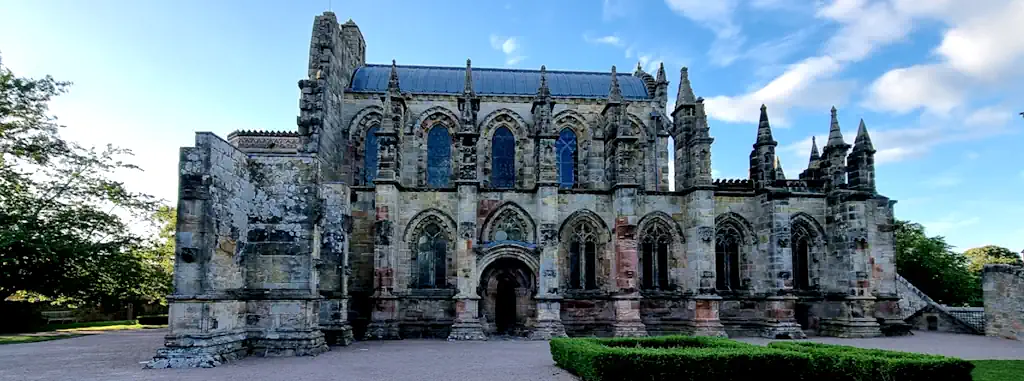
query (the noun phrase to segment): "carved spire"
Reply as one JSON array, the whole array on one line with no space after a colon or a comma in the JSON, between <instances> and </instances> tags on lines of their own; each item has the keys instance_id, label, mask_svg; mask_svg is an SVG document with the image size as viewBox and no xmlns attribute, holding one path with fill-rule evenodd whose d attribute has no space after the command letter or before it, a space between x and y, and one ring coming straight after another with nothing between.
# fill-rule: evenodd
<instances>
[{"instance_id":1,"label":"carved spire","mask_svg":"<svg viewBox=\"0 0 1024 381\"><path fill-rule=\"evenodd\" d=\"M816 139L813 135L812 138L812 144L809 162L810 163L816 162L816 161L820 160L820 156L818 148L816 143Z\"/></svg>"},{"instance_id":2,"label":"carved spire","mask_svg":"<svg viewBox=\"0 0 1024 381\"><path fill-rule=\"evenodd\" d=\"M837 117L837 109L833 106L831 110L831 119L830 130L828 140L826 146L841 146L846 144L844 140L841 132L839 123Z\"/></svg>"},{"instance_id":3,"label":"carved spire","mask_svg":"<svg viewBox=\"0 0 1024 381\"><path fill-rule=\"evenodd\" d=\"M640 61L638 61L637 64L635 72L632 74L635 76L639 76L644 73L646 72L644 71Z\"/></svg>"},{"instance_id":4,"label":"carved spire","mask_svg":"<svg viewBox=\"0 0 1024 381\"><path fill-rule=\"evenodd\" d=\"M682 67L680 71L680 82L678 88L676 102L676 107L688 103L695 103L696 99L689 80L688 77L688 67Z\"/></svg>"},{"instance_id":5,"label":"carved spire","mask_svg":"<svg viewBox=\"0 0 1024 381\"><path fill-rule=\"evenodd\" d=\"M776 172L776 179L779 180L783 180L786 178L785 175L779 156L775 155L773 166Z\"/></svg>"},{"instance_id":6,"label":"carved spire","mask_svg":"<svg viewBox=\"0 0 1024 381\"><path fill-rule=\"evenodd\" d=\"M664 65L663 63L659 63L659 67L656 76L656 82L660 84L661 83L667 83L667 77L665 72Z\"/></svg>"},{"instance_id":7,"label":"carved spire","mask_svg":"<svg viewBox=\"0 0 1024 381\"><path fill-rule=\"evenodd\" d=\"M857 133L853 149L855 151L868 151L874 153L875 151L863 119L861 119L859 124Z\"/></svg>"},{"instance_id":8,"label":"carved spire","mask_svg":"<svg viewBox=\"0 0 1024 381\"><path fill-rule=\"evenodd\" d=\"M608 99L608 103L620 103L623 99L620 86L617 77L616 67L613 65L611 69L611 82Z\"/></svg>"},{"instance_id":9,"label":"carved spire","mask_svg":"<svg viewBox=\"0 0 1024 381\"><path fill-rule=\"evenodd\" d=\"M755 145L755 147L762 145L777 145L773 138L767 113L766 105L762 104L759 124L757 134L757 139Z\"/></svg>"},{"instance_id":10,"label":"carved spire","mask_svg":"<svg viewBox=\"0 0 1024 381\"><path fill-rule=\"evenodd\" d=\"M471 64L471 59L467 58L465 77L464 93L475 97L475 93L473 87L472 71Z\"/></svg>"},{"instance_id":11,"label":"carved spire","mask_svg":"<svg viewBox=\"0 0 1024 381\"><path fill-rule=\"evenodd\" d=\"M400 94L400 90L399 79L396 62L394 59L392 63L389 79L387 91L389 92L393 92L396 94Z\"/></svg>"},{"instance_id":12,"label":"carved spire","mask_svg":"<svg viewBox=\"0 0 1024 381\"><path fill-rule=\"evenodd\" d=\"M546 98L550 96L550 89L549 89L546 77L546 66L542 64L540 71L540 84L537 91L537 96Z\"/></svg>"}]
</instances>

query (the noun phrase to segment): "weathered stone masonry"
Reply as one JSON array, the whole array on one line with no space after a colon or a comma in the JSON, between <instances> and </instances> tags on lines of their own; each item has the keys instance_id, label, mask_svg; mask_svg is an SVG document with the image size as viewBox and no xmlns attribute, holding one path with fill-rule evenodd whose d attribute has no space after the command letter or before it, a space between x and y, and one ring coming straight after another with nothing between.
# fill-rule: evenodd
<instances>
[{"instance_id":1,"label":"weathered stone masonry","mask_svg":"<svg viewBox=\"0 0 1024 381\"><path fill-rule=\"evenodd\" d=\"M340 25L330 11L314 20L308 77L302 81L297 132L234 132L224 141L209 133L197 133L196 146L181 149L175 290L171 297L171 332L150 367L210 366L244 355L313 355L353 340L423 337L476 341L500 333L542 339L567 335L634 336L676 333L800 338L808 332L839 336L878 336L884 326L900 322L893 254L892 201L875 192L873 148L862 121L852 146L844 142L835 109L823 155L814 146L808 166L798 180L785 178L764 106L750 158L750 179L717 181L711 178L711 132L703 99L695 96L685 68L681 71L676 105L666 105L669 82L662 67L654 76L638 68L633 74L530 70L436 67L365 64L365 40L352 20ZM668 139L674 140L675 176L668 173Z\"/></svg>"},{"instance_id":2,"label":"weathered stone masonry","mask_svg":"<svg viewBox=\"0 0 1024 381\"><path fill-rule=\"evenodd\" d=\"M1001 264L984 266L982 283L985 313L985 335L1000 337L1024 342L1024 291L1024 267Z\"/></svg>"}]
</instances>

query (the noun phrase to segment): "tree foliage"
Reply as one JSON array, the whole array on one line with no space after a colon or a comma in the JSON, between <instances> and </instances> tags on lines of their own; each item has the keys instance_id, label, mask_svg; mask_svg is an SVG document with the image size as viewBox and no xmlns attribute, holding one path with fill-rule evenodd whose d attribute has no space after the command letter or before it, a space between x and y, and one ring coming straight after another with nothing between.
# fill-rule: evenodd
<instances>
[{"instance_id":1,"label":"tree foliage","mask_svg":"<svg viewBox=\"0 0 1024 381\"><path fill-rule=\"evenodd\" d=\"M968 268L972 273L980 275L983 269L985 264L1008 264L1020 266L1024 265L1024 262L1018 254L1006 248L993 245L988 245L970 249L964 252L968 260Z\"/></svg>"},{"instance_id":2,"label":"tree foliage","mask_svg":"<svg viewBox=\"0 0 1024 381\"><path fill-rule=\"evenodd\" d=\"M940 236L927 236L922 225L905 221L896 221L895 241L897 272L938 303L950 305L973 305L979 303L978 281L976 276L968 270L968 262L967 257L952 250L951 246Z\"/></svg>"},{"instance_id":3,"label":"tree foliage","mask_svg":"<svg viewBox=\"0 0 1024 381\"><path fill-rule=\"evenodd\" d=\"M116 172L140 170L122 159L132 154L129 150L108 146L102 149L88 148L63 139L58 132L61 127L49 112L48 106L51 99L66 92L71 83L58 81L49 76L39 79L17 77L0 62L0 201L0 301L18 291L35 293L52 298L67 298L89 302L108 302L114 300L135 300L149 298L167 281L169 272L164 264L158 265L162 254L159 241L134 232L121 215L140 216L156 213L157 218L163 218L153 197L131 191L112 177Z\"/></svg>"}]
</instances>

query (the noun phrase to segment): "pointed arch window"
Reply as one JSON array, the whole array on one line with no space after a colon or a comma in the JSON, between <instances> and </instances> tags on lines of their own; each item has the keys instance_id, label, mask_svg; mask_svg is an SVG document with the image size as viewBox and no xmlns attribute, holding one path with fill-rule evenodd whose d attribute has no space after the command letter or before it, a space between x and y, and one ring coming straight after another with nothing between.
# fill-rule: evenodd
<instances>
[{"instance_id":1,"label":"pointed arch window","mask_svg":"<svg viewBox=\"0 0 1024 381\"><path fill-rule=\"evenodd\" d=\"M364 144L364 152L363 185L372 185L377 173L377 168L379 160L378 155L378 140L376 134L378 129L377 126L372 126L366 133Z\"/></svg>"},{"instance_id":2,"label":"pointed arch window","mask_svg":"<svg viewBox=\"0 0 1024 381\"><path fill-rule=\"evenodd\" d=\"M793 287L798 290L805 290L810 289L809 258L810 241L809 236L803 229L794 229L794 233L792 239L792 258L794 282Z\"/></svg>"},{"instance_id":3,"label":"pointed arch window","mask_svg":"<svg viewBox=\"0 0 1024 381\"><path fill-rule=\"evenodd\" d=\"M742 234L733 226L727 225L718 228L716 236L716 285L718 290L726 291L739 289L741 287L740 266L740 257L739 252L742 241Z\"/></svg>"},{"instance_id":4,"label":"pointed arch window","mask_svg":"<svg viewBox=\"0 0 1024 381\"><path fill-rule=\"evenodd\" d=\"M596 274L596 263L597 259L596 248L596 242L597 240L596 231L590 223L583 222L576 225L570 238L569 247L570 288L577 289L583 288L588 289L597 289Z\"/></svg>"},{"instance_id":5,"label":"pointed arch window","mask_svg":"<svg viewBox=\"0 0 1024 381\"><path fill-rule=\"evenodd\" d=\"M492 159L491 186L495 188L513 188L515 180L515 138L510 129L506 127L500 127L495 132L492 138Z\"/></svg>"},{"instance_id":6,"label":"pointed arch window","mask_svg":"<svg viewBox=\"0 0 1024 381\"><path fill-rule=\"evenodd\" d=\"M452 142L448 131L446 127L441 125L436 125L428 131L427 152L427 184L432 187L448 187L450 184L452 163L451 165L451 152Z\"/></svg>"},{"instance_id":7,"label":"pointed arch window","mask_svg":"<svg viewBox=\"0 0 1024 381\"><path fill-rule=\"evenodd\" d=\"M641 240L642 270L641 279L643 288L651 290L667 290L669 287L669 263L668 259L669 247L671 243L671 236L667 227L661 223L651 223L644 230Z\"/></svg>"},{"instance_id":8,"label":"pointed arch window","mask_svg":"<svg viewBox=\"0 0 1024 381\"><path fill-rule=\"evenodd\" d=\"M569 128L563 128L559 134L559 137L555 144L555 148L557 157L558 175L558 180L561 188L565 189L572 188L575 184L576 178L575 174L577 161L577 138L575 133Z\"/></svg>"},{"instance_id":9,"label":"pointed arch window","mask_svg":"<svg viewBox=\"0 0 1024 381\"><path fill-rule=\"evenodd\" d=\"M446 254L448 246L448 242L439 226L435 223L430 223L423 230L417 241L416 249L418 254L416 258L418 278L417 286L420 288L441 288L446 287Z\"/></svg>"}]
</instances>

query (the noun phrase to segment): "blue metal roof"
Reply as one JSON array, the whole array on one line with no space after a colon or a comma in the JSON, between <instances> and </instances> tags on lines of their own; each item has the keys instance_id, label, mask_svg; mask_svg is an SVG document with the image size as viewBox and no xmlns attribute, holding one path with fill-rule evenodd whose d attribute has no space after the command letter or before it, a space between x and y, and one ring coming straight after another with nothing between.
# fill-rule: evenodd
<instances>
[{"instance_id":1,"label":"blue metal roof","mask_svg":"<svg viewBox=\"0 0 1024 381\"><path fill-rule=\"evenodd\" d=\"M404 92L434 94L461 94L464 88L465 67L397 66L401 90ZM472 71L474 90L478 95L535 95L540 83L540 70L530 70L482 68L473 67ZM548 85L554 97L607 98L612 80L610 73L590 72L547 71ZM386 92L390 72L390 65L367 65L357 69L353 76L349 91L358 92ZM630 74L618 73L618 79L623 97L627 99L650 99L644 81Z\"/></svg>"}]
</instances>

